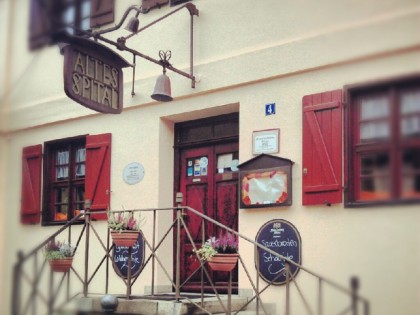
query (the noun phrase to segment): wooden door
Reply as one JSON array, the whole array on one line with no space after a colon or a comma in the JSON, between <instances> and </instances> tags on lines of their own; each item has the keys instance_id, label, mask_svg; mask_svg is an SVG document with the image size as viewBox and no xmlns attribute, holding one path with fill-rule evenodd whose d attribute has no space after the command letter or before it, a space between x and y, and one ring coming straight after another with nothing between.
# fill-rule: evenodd
<instances>
[{"instance_id":1,"label":"wooden door","mask_svg":"<svg viewBox=\"0 0 420 315\"><path fill-rule=\"evenodd\" d=\"M238 208L237 198L238 194L238 177L236 166L238 162L238 142L225 144L211 145L195 148L181 150L180 159L180 189L184 197L184 204L221 223L236 230L238 226L237 212ZM181 233L181 283L186 282L181 291L200 291L201 281L201 271L194 273L200 265L193 251L193 247L185 229ZM203 242L212 236L218 236L221 229L206 221L205 222L197 215L189 213L185 218L188 230L196 247L200 247ZM208 269L214 283L218 289L227 288L227 274L222 272L213 272ZM205 279L205 291L211 291L209 284ZM234 284L237 284L237 269L234 273Z\"/></svg>"}]
</instances>

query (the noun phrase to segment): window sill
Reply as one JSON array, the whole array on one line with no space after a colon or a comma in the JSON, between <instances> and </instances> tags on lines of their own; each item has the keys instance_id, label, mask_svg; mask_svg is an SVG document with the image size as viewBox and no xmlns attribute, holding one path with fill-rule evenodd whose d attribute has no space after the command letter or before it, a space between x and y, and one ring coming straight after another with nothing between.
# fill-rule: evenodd
<instances>
[{"instance_id":1,"label":"window sill","mask_svg":"<svg viewBox=\"0 0 420 315\"><path fill-rule=\"evenodd\" d=\"M405 200L396 200L368 201L370 202L364 201L348 201L344 203L345 208L365 208L382 207L398 205L407 205L416 204L420 203L420 199L407 199Z\"/></svg>"}]
</instances>

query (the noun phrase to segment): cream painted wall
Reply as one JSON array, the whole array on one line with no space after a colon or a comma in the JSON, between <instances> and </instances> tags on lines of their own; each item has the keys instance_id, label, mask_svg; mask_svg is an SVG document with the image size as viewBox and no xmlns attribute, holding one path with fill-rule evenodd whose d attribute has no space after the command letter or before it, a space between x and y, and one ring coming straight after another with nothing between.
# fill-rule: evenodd
<instances>
[{"instance_id":1,"label":"cream painted wall","mask_svg":"<svg viewBox=\"0 0 420 315\"><path fill-rule=\"evenodd\" d=\"M420 213L417 206L405 206L376 209L345 209L343 205L303 207L301 200L302 136L301 100L304 95L341 88L345 85L372 81L420 72L420 37L415 30L419 28L420 7L417 1L374 0L337 2L332 0L312 1L305 0L283 1L268 0L262 5L249 0L194 0L201 15L194 19L195 39L195 72L199 79L196 89L191 89L189 80L170 72L174 102L158 103L149 99L156 77L162 69L139 59L136 74L136 95L131 97L131 70L125 70L124 112L119 115L98 114L71 101L64 96L62 82L62 57L55 46L33 54L26 51L26 24L28 10L27 1L17 0L15 6L13 37L13 53L5 62L2 55L1 66L11 63L13 71L9 82L12 87L10 107L7 112L8 127L0 126L1 169L8 186L0 191L0 227L9 237L0 245L0 254L12 253L1 268L3 306L10 303L12 266L17 248L27 252L55 231L56 227L22 226L19 222L21 175L20 156L23 147L51 140L86 134L112 133L111 208L116 209L167 207L173 206L173 149L174 123L232 112L240 112L240 163L252 158L252 131L280 127L280 156L293 160L293 203L291 207L269 209L239 210L239 232L253 239L261 225L275 217L291 221L301 233L303 264L309 269L347 286L350 276L357 275L361 280L361 294L371 301L371 315L391 314L416 315L420 306L420 233ZM156 58L159 49L172 49L174 66L188 71L188 14L185 10L133 38L126 44ZM121 177L124 166L133 161L142 163L146 171L144 179L137 185L126 185ZM263 300L274 304L277 314L283 314L284 286L267 290ZM141 25L145 25L173 9L165 7L141 16ZM172 222L172 214L159 214L157 230L161 236ZM132 291L142 293L144 285L150 285L152 270L148 267ZM242 242L241 252L249 266L253 266L253 249ZM301 271L298 276L306 291L317 285ZM123 283L116 276L112 280L111 293L125 292ZM264 103L277 103L277 115L264 116ZM119 1L117 20L129 5L137 1ZM169 285L163 271L158 268L157 285ZM168 240L160 251L168 256L172 254L172 242ZM103 278L92 282L91 292L101 291ZM94 261L102 253L99 244L92 242ZM250 288L245 274L240 271L240 288ZM341 309L342 297L333 296L331 307ZM146 234L151 232L153 219L151 213L144 228ZM96 227L103 236L106 232L106 224L99 222ZM300 315L302 306L294 302L292 310ZM166 266L172 274L172 259L167 259ZM82 270L83 262L76 260L76 269ZM2 51L7 37L0 36ZM8 10L0 11L1 22ZM115 39L125 31L108 36ZM1 82L5 81L4 71L0 71ZM0 90L3 110L4 90ZM11 0L0 2L1 9ZM121 53L130 62L131 56Z\"/></svg>"}]
</instances>

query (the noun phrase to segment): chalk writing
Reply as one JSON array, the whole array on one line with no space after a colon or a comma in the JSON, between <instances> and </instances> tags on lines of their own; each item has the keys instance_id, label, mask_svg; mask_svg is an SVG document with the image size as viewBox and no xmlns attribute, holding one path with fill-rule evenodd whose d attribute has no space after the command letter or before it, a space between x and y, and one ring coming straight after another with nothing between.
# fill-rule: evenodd
<instances>
[{"instance_id":1,"label":"chalk writing","mask_svg":"<svg viewBox=\"0 0 420 315\"><path fill-rule=\"evenodd\" d=\"M299 233L291 223L284 220L277 219L268 222L262 226L257 234L256 239L257 242L267 248L268 250L260 248L257 249L256 264L260 276L266 281L275 284L284 284L286 280L286 275L285 271L286 259L301 264L301 241ZM296 266L290 264L290 272L295 276L299 270ZM282 256L275 255L272 251L278 254Z\"/></svg>"},{"instance_id":2,"label":"chalk writing","mask_svg":"<svg viewBox=\"0 0 420 315\"><path fill-rule=\"evenodd\" d=\"M131 275L136 276L138 275L142 266L144 262L144 238L141 232L137 241L132 248L131 257ZM113 263L114 269L118 270L124 278L128 278L128 268L129 248L122 246L115 246L113 253Z\"/></svg>"}]
</instances>

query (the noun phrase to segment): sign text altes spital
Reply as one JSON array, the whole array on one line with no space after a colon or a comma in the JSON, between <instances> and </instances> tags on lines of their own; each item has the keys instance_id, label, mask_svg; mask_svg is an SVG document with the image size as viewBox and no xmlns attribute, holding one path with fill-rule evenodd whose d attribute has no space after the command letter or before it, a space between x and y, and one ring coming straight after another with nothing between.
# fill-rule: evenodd
<instances>
[{"instance_id":1,"label":"sign text altes spital","mask_svg":"<svg viewBox=\"0 0 420 315\"><path fill-rule=\"evenodd\" d=\"M107 47L88 39L73 37L69 37L67 41L70 44L64 47L64 90L68 97L84 106L99 112L116 114L121 113L123 105L123 75L122 68L129 66L127 62L117 54Z\"/></svg>"}]
</instances>

